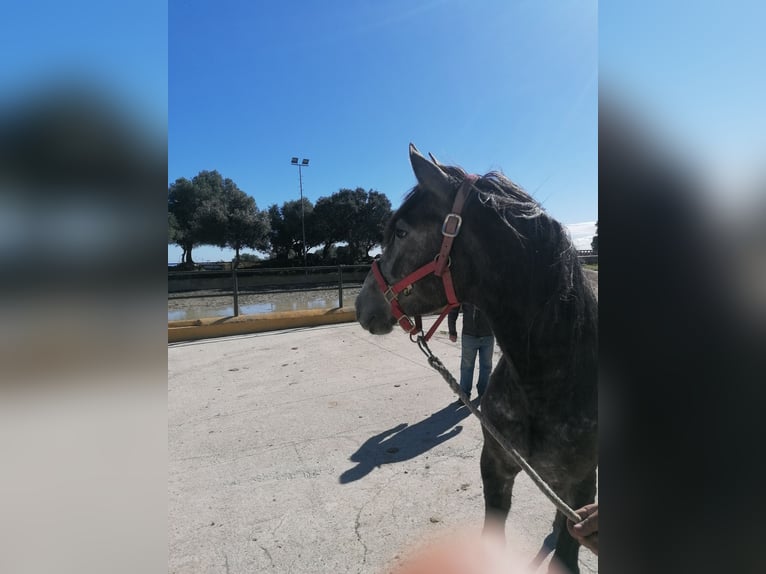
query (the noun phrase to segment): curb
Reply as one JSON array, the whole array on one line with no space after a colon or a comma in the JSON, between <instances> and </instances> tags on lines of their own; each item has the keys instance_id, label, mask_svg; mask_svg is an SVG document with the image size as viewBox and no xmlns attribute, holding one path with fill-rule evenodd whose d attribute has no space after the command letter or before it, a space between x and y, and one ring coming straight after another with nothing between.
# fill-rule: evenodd
<instances>
[{"instance_id":1,"label":"curb","mask_svg":"<svg viewBox=\"0 0 766 574\"><path fill-rule=\"evenodd\" d=\"M352 322L356 320L355 308L351 307L281 312L253 315L243 315L236 317L212 318L168 322L168 343L220 337L243 334L348 322Z\"/></svg>"}]
</instances>

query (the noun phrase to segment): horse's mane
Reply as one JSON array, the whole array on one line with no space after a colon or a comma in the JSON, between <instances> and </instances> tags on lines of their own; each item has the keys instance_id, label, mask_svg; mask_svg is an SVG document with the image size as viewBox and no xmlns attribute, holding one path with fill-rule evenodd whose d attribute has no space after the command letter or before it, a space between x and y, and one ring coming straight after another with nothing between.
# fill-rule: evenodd
<instances>
[{"instance_id":1,"label":"horse's mane","mask_svg":"<svg viewBox=\"0 0 766 574\"><path fill-rule=\"evenodd\" d=\"M569 301L574 303L575 315L572 326L578 331L585 319L585 303L587 285L579 262L577 250L572 242L568 232L558 221L551 217L537 201L522 188L513 182L500 172L490 171L476 182L478 200L493 210L519 241L521 249L527 253L529 259L538 261L546 267L545 271L553 275L556 286L546 306L551 312L550 319L555 322L559 303Z\"/></svg>"}]
</instances>

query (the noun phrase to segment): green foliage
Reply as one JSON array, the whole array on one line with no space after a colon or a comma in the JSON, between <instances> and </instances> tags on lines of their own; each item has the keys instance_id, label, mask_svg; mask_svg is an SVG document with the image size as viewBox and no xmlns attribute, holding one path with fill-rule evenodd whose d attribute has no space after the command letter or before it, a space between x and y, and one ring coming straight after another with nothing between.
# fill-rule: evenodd
<instances>
[{"instance_id":1,"label":"green foliage","mask_svg":"<svg viewBox=\"0 0 766 574\"><path fill-rule=\"evenodd\" d=\"M285 261L299 256L302 264L303 248L303 236L302 217L305 217L305 227L307 248L314 246L314 207L310 200L304 197L303 202L303 214L300 200L294 200L283 203L281 208L275 204L270 206L268 212L270 227L269 238L274 256L279 260Z\"/></svg>"},{"instance_id":2,"label":"green foliage","mask_svg":"<svg viewBox=\"0 0 766 574\"><path fill-rule=\"evenodd\" d=\"M244 262L259 262L263 260L259 255L252 253L244 253L240 255L240 260Z\"/></svg>"},{"instance_id":3,"label":"green foliage","mask_svg":"<svg viewBox=\"0 0 766 574\"><path fill-rule=\"evenodd\" d=\"M190 266L193 262L191 256L193 246L205 244L235 249L238 257L241 249L248 248L265 251L270 248L277 261L303 263L303 225L305 225L306 250L322 245L322 254L308 254L315 263L345 262L352 263L369 259L369 250L382 241L384 229L391 215L391 204L384 194L373 190L366 191L362 188L342 189L328 197L319 198L315 207L309 199L287 201L280 206L272 205L264 213L258 210L255 200L239 189L231 179L224 178L216 171L202 171L191 180L180 178L168 187L168 242L178 244L184 251L183 262ZM346 242L348 246L336 249L336 244Z\"/></svg>"},{"instance_id":4,"label":"green foliage","mask_svg":"<svg viewBox=\"0 0 766 574\"><path fill-rule=\"evenodd\" d=\"M239 250L245 247L264 250L268 248L269 221L267 215L259 211L254 199L238 188L231 179L222 177L217 171L202 171L190 181L185 178L180 178L170 185L168 195L169 229L168 233L169 241L178 244L184 251L184 263L192 264L191 253L195 245L206 244L233 248L239 257Z\"/></svg>"},{"instance_id":5,"label":"green foliage","mask_svg":"<svg viewBox=\"0 0 766 574\"><path fill-rule=\"evenodd\" d=\"M174 224L172 232L173 242L179 245L183 250L183 262L189 265L193 263L191 253L194 246L201 243L200 239L198 210L206 198L204 192L198 188L189 180L185 178L180 178L168 187L168 201L169 225L172 217Z\"/></svg>"},{"instance_id":6,"label":"green foliage","mask_svg":"<svg viewBox=\"0 0 766 574\"><path fill-rule=\"evenodd\" d=\"M240 249L245 247L264 251L268 250L269 245L268 236L270 228L268 214L258 210L255 200L234 186L233 188L226 190L224 195L226 215L227 217L223 247L228 246L235 250L238 257Z\"/></svg>"},{"instance_id":7,"label":"green foliage","mask_svg":"<svg viewBox=\"0 0 766 574\"><path fill-rule=\"evenodd\" d=\"M369 252L375 245L379 245L382 242L385 229L388 222L392 215L391 204L387 197L383 194L374 190L370 190L367 194L367 198L360 210L360 217L357 236L359 243L363 249L365 257L369 257Z\"/></svg>"},{"instance_id":8,"label":"green foliage","mask_svg":"<svg viewBox=\"0 0 766 574\"><path fill-rule=\"evenodd\" d=\"M168 213L168 244L176 244L176 238L179 232L178 228L178 224L175 215L169 212Z\"/></svg>"},{"instance_id":9,"label":"green foliage","mask_svg":"<svg viewBox=\"0 0 766 574\"><path fill-rule=\"evenodd\" d=\"M592 237L591 247L594 253L598 255L598 220L596 223L596 232L593 238Z\"/></svg>"},{"instance_id":10,"label":"green foliage","mask_svg":"<svg viewBox=\"0 0 766 574\"><path fill-rule=\"evenodd\" d=\"M349 248L337 251L338 258L350 263L369 258L369 250L382 241L384 229L391 215L391 204L384 194L373 190L366 191L362 188L355 189L342 189L330 196L319 198L314 211L313 234L317 245L324 244L323 254L326 261L329 259L332 248L337 242L347 242Z\"/></svg>"}]
</instances>

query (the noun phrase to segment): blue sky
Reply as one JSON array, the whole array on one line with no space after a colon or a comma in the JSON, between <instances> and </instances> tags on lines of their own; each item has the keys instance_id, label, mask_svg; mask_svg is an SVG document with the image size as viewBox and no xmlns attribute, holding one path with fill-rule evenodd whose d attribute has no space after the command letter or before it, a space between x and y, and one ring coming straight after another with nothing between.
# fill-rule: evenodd
<instances>
[{"instance_id":1,"label":"blue sky","mask_svg":"<svg viewBox=\"0 0 766 574\"><path fill-rule=\"evenodd\" d=\"M704 0L697 2L602 2L599 7L599 64L600 78L640 120L643 125L666 139L672 149L692 165L705 180L712 181L726 189L725 196L729 196L739 184L747 184L750 177L759 177L763 182L764 150L766 146L766 115L762 109L766 98L766 42L763 28L766 21L766 3L749 0L732 0L725 2Z\"/></svg>"},{"instance_id":2,"label":"blue sky","mask_svg":"<svg viewBox=\"0 0 766 574\"><path fill-rule=\"evenodd\" d=\"M406 152L409 141L440 159L480 174L498 168L540 200L551 215L567 225L597 220L597 139L598 23L596 2L528 2L449 0L414 2L409 0L312 2L186 1L171 0L169 7L168 87L169 91L168 178L192 177L202 170L217 170L255 198L260 209L299 197L298 173L290 163L291 156L310 158L311 166L303 171L304 195L313 201L345 187L362 187L386 193L395 208L414 183ZM198 261L230 256L218 249L199 247L193 252ZM180 248L169 247L169 262L180 260Z\"/></svg>"},{"instance_id":3,"label":"blue sky","mask_svg":"<svg viewBox=\"0 0 766 574\"><path fill-rule=\"evenodd\" d=\"M165 3L154 0L133 0L129 2L104 2L100 0L70 0L64 3L47 0L30 0L23 2L5 2L0 20L0 49L4 55L0 62L0 100L19 100L27 92L41 89L48 90L57 82L87 81L102 90L123 109L158 132L164 132L167 119L168 30L168 11Z\"/></svg>"}]
</instances>

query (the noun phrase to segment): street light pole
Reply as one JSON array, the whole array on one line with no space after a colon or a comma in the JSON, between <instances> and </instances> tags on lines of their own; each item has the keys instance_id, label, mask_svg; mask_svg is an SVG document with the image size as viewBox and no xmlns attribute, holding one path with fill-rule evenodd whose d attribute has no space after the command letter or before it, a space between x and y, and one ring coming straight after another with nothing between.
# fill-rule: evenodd
<instances>
[{"instance_id":1,"label":"street light pole","mask_svg":"<svg viewBox=\"0 0 766 574\"><path fill-rule=\"evenodd\" d=\"M291 165L298 166L299 176L300 197L301 203L301 212L302 234L302 243L303 249L304 267L307 267L307 252L305 232L305 220L303 196L302 185L302 176L301 167L309 167L309 159L302 159L299 164L297 157L291 157Z\"/></svg>"}]
</instances>

